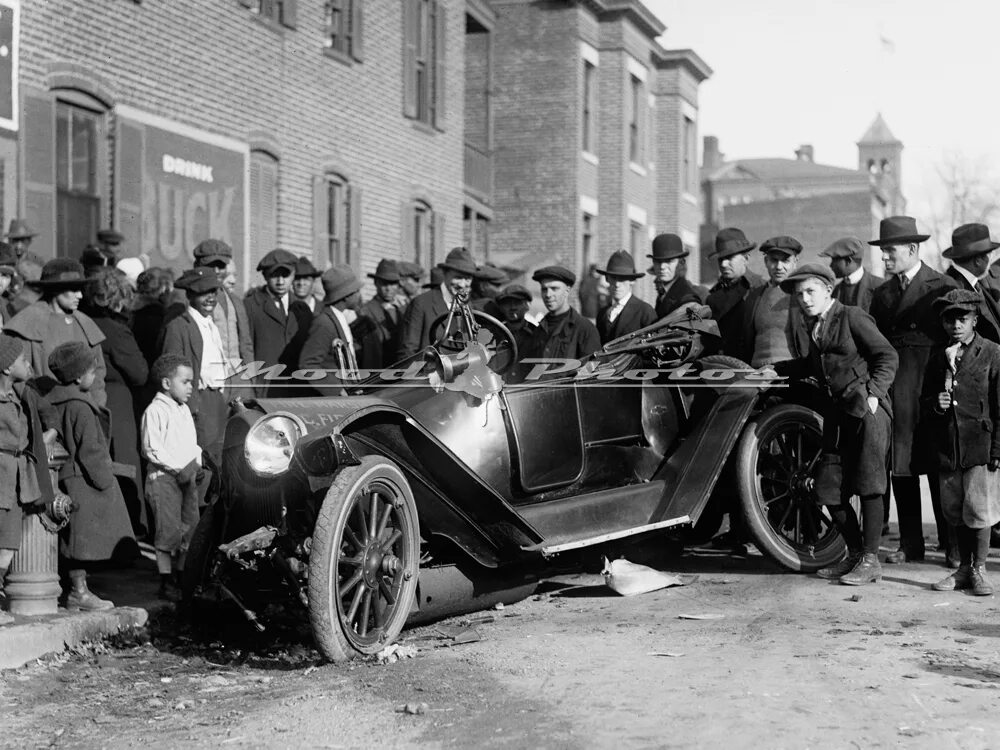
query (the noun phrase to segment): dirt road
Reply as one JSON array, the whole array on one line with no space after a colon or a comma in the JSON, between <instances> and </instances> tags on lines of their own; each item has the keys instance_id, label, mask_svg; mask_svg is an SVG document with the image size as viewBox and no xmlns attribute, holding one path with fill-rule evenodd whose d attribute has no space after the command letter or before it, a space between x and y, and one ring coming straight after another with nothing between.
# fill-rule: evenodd
<instances>
[{"instance_id":1,"label":"dirt road","mask_svg":"<svg viewBox=\"0 0 1000 750\"><path fill-rule=\"evenodd\" d=\"M2 747L457 747L1000 748L1000 608L996 599L930 592L928 585L946 572L933 561L887 569L883 584L856 589L782 572L761 557L688 556L672 562L671 569L700 575L694 584L629 598L614 596L595 575L564 577L543 586L540 594L519 604L406 632L404 642L417 648L416 656L391 664L323 665L306 642L284 641L237 650L155 634L152 644L99 647L1 675ZM682 620L679 615L721 615L720 619ZM397 712L407 702L417 711L418 715ZM991 576L1000 585L1000 565Z\"/></svg>"}]
</instances>

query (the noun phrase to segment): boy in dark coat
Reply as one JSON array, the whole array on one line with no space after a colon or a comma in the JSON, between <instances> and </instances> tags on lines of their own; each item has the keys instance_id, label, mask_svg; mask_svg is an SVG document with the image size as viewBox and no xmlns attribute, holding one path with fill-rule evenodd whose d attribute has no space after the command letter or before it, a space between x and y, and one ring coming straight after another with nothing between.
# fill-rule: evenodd
<instances>
[{"instance_id":1,"label":"boy in dark coat","mask_svg":"<svg viewBox=\"0 0 1000 750\"><path fill-rule=\"evenodd\" d=\"M59 476L62 488L79 506L63 536L62 552L68 561L70 588L66 597L66 609L108 610L114 606L112 602L100 598L88 589L85 562L115 559L133 559L138 551L125 503L113 471L107 435L108 415L90 399L89 393L94 381L97 366L93 349L81 341L61 343L49 354L48 367L58 384L49 392L48 399L56 412L59 427L68 456Z\"/></svg>"},{"instance_id":2,"label":"boy in dark coat","mask_svg":"<svg viewBox=\"0 0 1000 750\"><path fill-rule=\"evenodd\" d=\"M833 521L847 543L848 556L836 565L817 571L820 578L837 579L845 585L862 585L881 580L881 569L877 554L881 537L883 498L887 482L885 463L891 432L891 407L888 395L898 364L897 353L877 328L872 318L858 307L844 305L833 299L834 274L821 264L805 264L780 283L783 290L794 295L803 313L794 330L791 346L794 360L776 365L776 371L794 377L813 376L830 395L824 413L823 447L827 472L817 476L817 501L827 506ZM858 494L862 505L862 529L848 499Z\"/></svg>"},{"instance_id":3,"label":"boy in dark coat","mask_svg":"<svg viewBox=\"0 0 1000 750\"><path fill-rule=\"evenodd\" d=\"M1000 521L1000 412L1000 347L975 332L982 299L980 293L956 288L936 300L934 306L940 315L949 340L948 344L935 350L931 356L925 376L921 401L926 419L937 448L942 511L947 522L956 528L960 566L955 572L931 587L935 590L971 589L973 594L985 596L994 593L985 576L985 565L990 544L991 526Z\"/></svg>"}]
</instances>

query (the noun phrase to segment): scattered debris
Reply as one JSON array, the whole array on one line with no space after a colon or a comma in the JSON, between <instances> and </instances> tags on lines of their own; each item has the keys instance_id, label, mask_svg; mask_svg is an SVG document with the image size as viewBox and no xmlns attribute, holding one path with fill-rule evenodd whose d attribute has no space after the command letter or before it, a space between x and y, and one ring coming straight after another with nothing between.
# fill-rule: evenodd
<instances>
[{"instance_id":1,"label":"scattered debris","mask_svg":"<svg viewBox=\"0 0 1000 750\"><path fill-rule=\"evenodd\" d=\"M502 610L506 607L505 606L503 602L499 602L494 605L493 609L498 610Z\"/></svg>"},{"instance_id":2,"label":"scattered debris","mask_svg":"<svg viewBox=\"0 0 1000 750\"><path fill-rule=\"evenodd\" d=\"M685 654L681 652L672 652L664 651L662 652L650 652L649 655L651 656L674 657L681 657Z\"/></svg>"},{"instance_id":3,"label":"scattered debris","mask_svg":"<svg viewBox=\"0 0 1000 750\"><path fill-rule=\"evenodd\" d=\"M429 709L427 702L420 702L418 703L408 703L397 706L395 710L398 713L402 713L410 715L420 715L425 714Z\"/></svg>"},{"instance_id":4,"label":"scattered debris","mask_svg":"<svg viewBox=\"0 0 1000 750\"><path fill-rule=\"evenodd\" d=\"M455 626L439 625L434 629L446 639L441 645L445 647L481 641L482 638L476 628L471 626Z\"/></svg>"},{"instance_id":5,"label":"scattered debris","mask_svg":"<svg viewBox=\"0 0 1000 750\"><path fill-rule=\"evenodd\" d=\"M677 615L677 619L698 620L717 620L724 619L725 615L716 613L704 613L702 614L681 614Z\"/></svg>"},{"instance_id":6,"label":"scattered debris","mask_svg":"<svg viewBox=\"0 0 1000 750\"><path fill-rule=\"evenodd\" d=\"M934 604L933 607L941 607L950 606L951 602L939 602L941 603Z\"/></svg>"},{"instance_id":7,"label":"scattered debris","mask_svg":"<svg viewBox=\"0 0 1000 750\"><path fill-rule=\"evenodd\" d=\"M855 602L859 602L862 598L860 594L854 594L845 601Z\"/></svg>"},{"instance_id":8,"label":"scattered debris","mask_svg":"<svg viewBox=\"0 0 1000 750\"><path fill-rule=\"evenodd\" d=\"M415 646L400 644L393 644L374 655L376 659L382 665L395 663L397 661L408 658L414 658L417 654L418 650Z\"/></svg>"},{"instance_id":9,"label":"scattered debris","mask_svg":"<svg viewBox=\"0 0 1000 750\"><path fill-rule=\"evenodd\" d=\"M650 567L633 563L623 558L610 562L604 557L604 564L603 575L607 586L622 596L630 596L653 591L672 586L681 586L692 581L686 581L682 577L656 570Z\"/></svg>"}]
</instances>

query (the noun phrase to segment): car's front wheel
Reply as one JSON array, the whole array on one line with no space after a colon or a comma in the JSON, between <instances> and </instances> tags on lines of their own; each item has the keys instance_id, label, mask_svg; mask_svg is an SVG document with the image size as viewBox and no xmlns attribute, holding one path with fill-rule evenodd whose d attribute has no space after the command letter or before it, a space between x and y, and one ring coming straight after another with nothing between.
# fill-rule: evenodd
<instances>
[{"instance_id":1,"label":"car's front wheel","mask_svg":"<svg viewBox=\"0 0 1000 750\"><path fill-rule=\"evenodd\" d=\"M822 445L822 417L810 408L795 404L782 404L767 409L747 424L737 448L737 477L741 509L748 526L761 550L785 567L795 571L812 572L837 562L844 554L845 546L827 511L816 503L812 482Z\"/></svg>"},{"instance_id":2,"label":"car's front wheel","mask_svg":"<svg viewBox=\"0 0 1000 750\"><path fill-rule=\"evenodd\" d=\"M419 558L419 532L416 506L407 479L393 462L378 456L365 456L359 466L348 467L340 471L327 493L318 516L312 539L308 579L309 609L312 628L317 647L331 661L343 661L361 654L373 654L391 644L399 634L411 610L417 582Z\"/></svg>"}]
</instances>

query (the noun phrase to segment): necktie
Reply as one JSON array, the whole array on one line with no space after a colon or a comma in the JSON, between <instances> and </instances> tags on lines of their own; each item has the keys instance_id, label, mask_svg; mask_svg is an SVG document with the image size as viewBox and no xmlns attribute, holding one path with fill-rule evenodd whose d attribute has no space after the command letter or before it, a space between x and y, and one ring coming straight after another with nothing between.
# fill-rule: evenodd
<instances>
[{"instance_id":1,"label":"necktie","mask_svg":"<svg viewBox=\"0 0 1000 750\"><path fill-rule=\"evenodd\" d=\"M902 290L905 291L909 283L909 278L904 274L899 274L899 282Z\"/></svg>"},{"instance_id":2,"label":"necktie","mask_svg":"<svg viewBox=\"0 0 1000 750\"><path fill-rule=\"evenodd\" d=\"M811 331L811 337L813 341L818 346L820 343L820 339L823 321L822 316L816 316Z\"/></svg>"}]
</instances>

